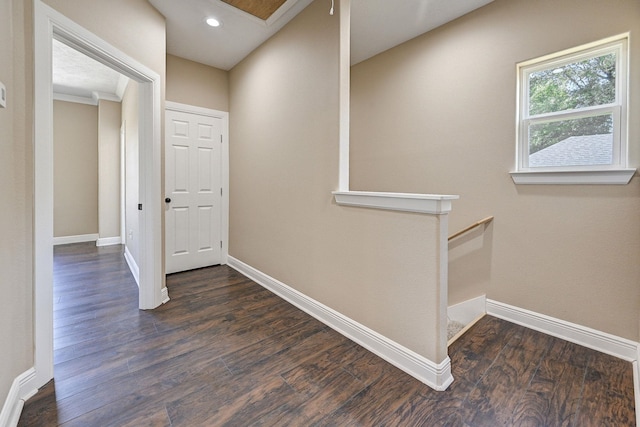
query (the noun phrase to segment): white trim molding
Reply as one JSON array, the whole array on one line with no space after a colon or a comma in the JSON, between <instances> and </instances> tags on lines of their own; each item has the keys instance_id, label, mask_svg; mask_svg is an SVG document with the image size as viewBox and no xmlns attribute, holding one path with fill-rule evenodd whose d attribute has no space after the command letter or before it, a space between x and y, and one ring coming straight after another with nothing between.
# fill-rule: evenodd
<instances>
[{"instance_id":1,"label":"white trim molding","mask_svg":"<svg viewBox=\"0 0 640 427\"><path fill-rule=\"evenodd\" d=\"M98 238L96 241L96 246L100 247L105 246L107 246L118 245L122 243L122 239L121 236L114 236L116 237L112 237Z\"/></svg>"},{"instance_id":2,"label":"white trim molding","mask_svg":"<svg viewBox=\"0 0 640 427\"><path fill-rule=\"evenodd\" d=\"M451 201L460 198L456 195L446 195L403 193L376 192L354 191L334 191L333 194L337 204L342 205L380 209L391 210L429 214L447 214L452 210Z\"/></svg>"},{"instance_id":3,"label":"white trim molding","mask_svg":"<svg viewBox=\"0 0 640 427\"><path fill-rule=\"evenodd\" d=\"M92 99L95 100L96 105L98 105L100 100L103 100L115 102L121 102L122 98L110 93L103 92L97 91L93 91L92 94Z\"/></svg>"},{"instance_id":4,"label":"white trim molding","mask_svg":"<svg viewBox=\"0 0 640 427\"><path fill-rule=\"evenodd\" d=\"M480 317L486 314L486 295L482 295L477 297L476 297L448 307L447 314L449 319L459 322L465 325L469 324Z\"/></svg>"},{"instance_id":5,"label":"white trim molding","mask_svg":"<svg viewBox=\"0 0 640 427\"><path fill-rule=\"evenodd\" d=\"M636 359L633 363L634 390L635 402L636 426L640 426L640 343L638 343L637 348L637 352Z\"/></svg>"},{"instance_id":6,"label":"white trim molding","mask_svg":"<svg viewBox=\"0 0 640 427\"><path fill-rule=\"evenodd\" d=\"M627 185L636 173L636 169L627 169L595 170L587 171L514 171L510 173L515 184L561 184L576 185L580 184L605 185Z\"/></svg>"},{"instance_id":7,"label":"white trim molding","mask_svg":"<svg viewBox=\"0 0 640 427\"><path fill-rule=\"evenodd\" d=\"M167 100L165 103L165 109L168 110L197 114L210 117L224 118L228 117L229 113L224 111L211 109L187 104L185 104Z\"/></svg>"},{"instance_id":8,"label":"white trim molding","mask_svg":"<svg viewBox=\"0 0 640 427\"><path fill-rule=\"evenodd\" d=\"M350 178L350 86L351 64L351 0L340 0L338 5L339 15L339 86L339 143L338 188L340 191L349 192Z\"/></svg>"},{"instance_id":9,"label":"white trim molding","mask_svg":"<svg viewBox=\"0 0 640 427\"><path fill-rule=\"evenodd\" d=\"M161 291L162 299L162 304L166 304L170 299L168 293L168 289L165 285L165 287L163 287Z\"/></svg>"},{"instance_id":10,"label":"white trim molding","mask_svg":"<svg viewBox=\"0 0 640 427\"><path fill-rule=\"evenodd\" d=\"M13 427L17 426L25 401L36 393L38 388L25 392L25 389L35 376L35 368L30 368L30 369L21 374L17 377L13 381L0 413L0 426L5 427Z\"/></svg>"},{"instance_id":11,"label":"white trim molding","mask_svg":"<svg viewBox=\"0 0 640 427\"><path fill-rule=\"evenodd\" d=\"M57 101L62 101L66 102L83 104L88 105L97 106L98 104L97 100L93 98L67 94L54 91L56 89L54 86L53 99Z\"/></svg>"},{"instance_id":12,"label":"white trim molding","mask_svg":"<svg viewBox=\"0 0 640 427\"><path fill-rule=\"evenodd\" d=\"M94 234L77 235L71 236L66 236L54 237L53 242L54 246L59 245L75 243L92 242L96 242L100 236L96 233Z\"/></svg>"},{"instance_id":13,"label":"white trim molding","mask_svg":"<svg viewBox=\"0 0 640 427\"><path fill-rule=\"evenodd\" d=\"M628 123L629 119L629 41L630 35L628 32L553 53L516 64L517 70L517 89L516 158L515 171L510 174L516 184L627 184L635 173L635 169L628 169L629 159ZM533 112L530 83L533 75L539 72L560 69L565 66L597 57L602 55L612 55L615 59L616 87L614 99L608 102L584 107L579 106L560 111ZM558 165L537 166L530 164L530 132L532 127L559 121L579 120L589 116L611 117L612 123L610 138L611 157L606 164L591 164L577 165L567 159L559 159Z\"/></svg>"},{"instance_id":14,"label":"white trim molding","mask_svg":"<svg viewBox=\"0 0 640 427\"><path fill-rule=\"evenodd\" d=\"M487 314L542 332L555 337L559 338L632 362L638 359L638 343L616 336L580 325L492 300L486 299Z\"/></svg>"},{"instance_id":15,"label":"white trim molding","mask_svg":"<svg viewBox=\"0 0 640 427\"><path fill-rule=\"evenodd\" d=\"M283 283L229 255L228 265L267 289L333 329L348 338L434 389L440 391L447 389L452 382L451 365L449 357L440 363L434 362L330 308Z\"/></svg>"},{"instance_id":16,"label":"white trim molding","mask_svg":"<svg viewBox=\"0 0 640 427\"><path fill-rule=\"evenodd\" d=\"M139 267L127 246L125 246L124 255L125 259L134 278L138 287L140 286L139 281ZM163 299L166 298L168 299L168 295L163 295Z\"/></svg>"}]
</instances>

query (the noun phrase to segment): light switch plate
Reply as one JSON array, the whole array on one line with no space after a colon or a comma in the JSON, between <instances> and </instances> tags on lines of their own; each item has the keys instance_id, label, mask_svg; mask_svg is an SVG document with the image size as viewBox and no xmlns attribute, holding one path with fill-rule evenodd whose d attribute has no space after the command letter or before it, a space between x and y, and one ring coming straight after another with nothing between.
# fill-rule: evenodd
<instances>
[{"instance_id":1,"label":"light switch plate","mask_svg":"<svg viewBox=\"0 0 640 427\"><path fill-rule=\"evenodd\" d=\"M6 94L6 90L5 86L1 81L0 84L0 108L6 108L6 98L7 98Z\"/></svg>"}]
</instances>

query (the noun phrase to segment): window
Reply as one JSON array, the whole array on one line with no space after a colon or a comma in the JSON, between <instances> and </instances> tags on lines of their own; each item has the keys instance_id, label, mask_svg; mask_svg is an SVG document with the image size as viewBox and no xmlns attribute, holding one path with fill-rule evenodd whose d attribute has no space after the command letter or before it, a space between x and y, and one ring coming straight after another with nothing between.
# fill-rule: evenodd
<instances>
[{"instance_id":1,"label":"window","mask_svg":"<svg viewBox=\"0 0 640 427\"><path fill-rule=\"evenodd\" d=\"M627 168L627 56L628 34L594 43L518 64L518 102L517 169L512 174L515 183L622 183L627 184L636 170Z\"/></svg>"}]
</instances>

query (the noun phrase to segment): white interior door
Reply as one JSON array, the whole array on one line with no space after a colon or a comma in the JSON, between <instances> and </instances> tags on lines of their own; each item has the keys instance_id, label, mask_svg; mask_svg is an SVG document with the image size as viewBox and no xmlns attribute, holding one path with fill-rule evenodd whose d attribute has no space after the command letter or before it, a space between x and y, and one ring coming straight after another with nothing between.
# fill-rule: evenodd
<instances>
[{"instance_id":1,"label":"white interior door","mask_svg":"<svg viewBox=\"0 0 640 427\"><path fill-rule=\"evenodd\" d=\"M221 263L221 216L222 172L221 163L222 119L178 111L167 110L165 120L165 137L166 141L165 160L165 176L166 214L165 219L166 235L166 273L172 273Z\"/></svg>"}]
</instances>

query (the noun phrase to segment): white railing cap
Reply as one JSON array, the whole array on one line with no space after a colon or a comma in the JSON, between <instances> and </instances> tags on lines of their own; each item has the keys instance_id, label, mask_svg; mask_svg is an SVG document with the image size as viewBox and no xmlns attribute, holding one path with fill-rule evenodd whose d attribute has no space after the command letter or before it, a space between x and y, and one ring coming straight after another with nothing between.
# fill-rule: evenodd
<instances>
[{"instance_id":1,"label":"white railing cap","mask_svg":"<svg viewBox=\"0 0 640 427\"><path fill-rule=\"evenodd\" d=\"M451 201L459 198L458 195L425 194L413 193L373 192L363 191L336 191L332 193L335 197L336 203L340 205L363 207L369 208L391 210L429 214L445 214L451 211Z\"/></svg>"}]
</instances>

